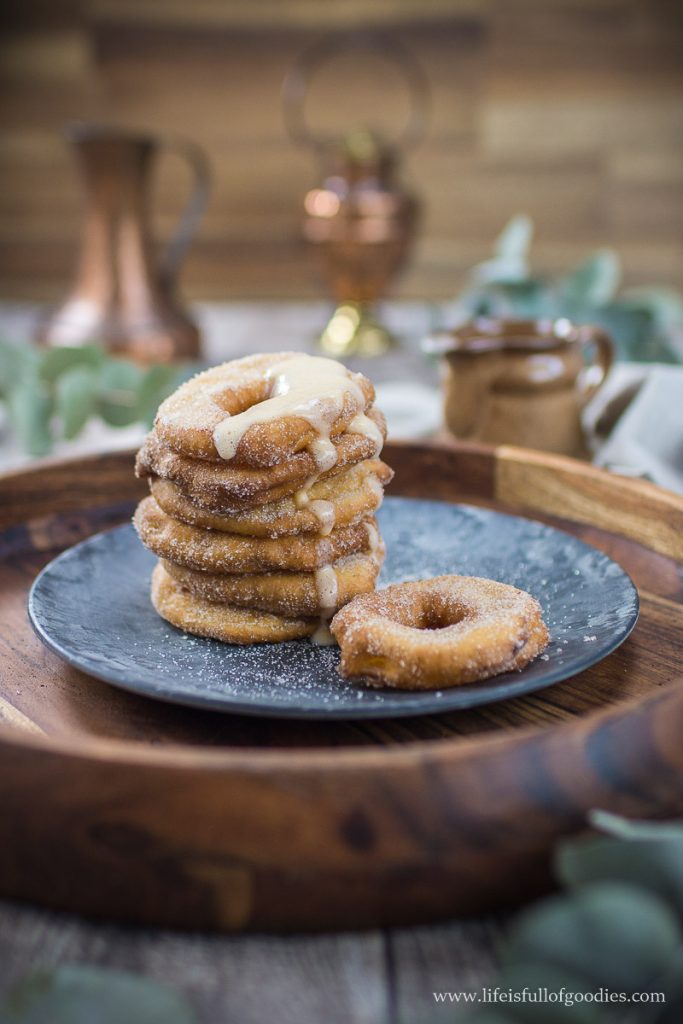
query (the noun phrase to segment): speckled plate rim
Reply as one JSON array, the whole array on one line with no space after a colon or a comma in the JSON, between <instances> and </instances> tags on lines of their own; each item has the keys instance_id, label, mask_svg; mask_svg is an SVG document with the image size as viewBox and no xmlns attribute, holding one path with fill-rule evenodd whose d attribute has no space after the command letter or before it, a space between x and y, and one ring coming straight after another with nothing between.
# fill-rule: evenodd
<instances>
[{"instance_id":1,"label":"speckled plate rim","mask_svg":"<svg viewBox=\"0 0 683 1024\"><path fill-rule=\"evenodd\" d=\"M549 668L540 680L524 671L503 674L481 683L468 684L438 691L404 691L373 689L373 693L386 694L387 705L337 707L331 704L312 707L272 703L258 697L222 698L184 692L162 685L154 687L131 679L130 674L102 664L96 659L65 646L53 637L43 624L36 606L42 582L62 561L78 556L79 550L109 535L132 528L131 523L96 533L60 553L43 568L32 584L27 601L28 616L34 632L45 646L69 665L90 676L133 694L176 705L256 717L325 720L377 719L419 716L463 710L537 692L572 678L606 658L628 638L638 621L640 604L637 588L626 571L601 551L554 526L547 529L570 536L576 545L599 554L601 558L615 566L632 592L633 612L614 635L613 641L603 644L598 651L592 649L582 658L574 658L571 663ZM536 519L486 509L499 517L537 523ZM482 511L478 505L435 501L436 504L452 505L465 510ZM390 702L400 694L400 704ZM399 498L390 500L409 501L414 499ZM206 644L217 643L207 639Z\"/></svg>"}]
</instances>

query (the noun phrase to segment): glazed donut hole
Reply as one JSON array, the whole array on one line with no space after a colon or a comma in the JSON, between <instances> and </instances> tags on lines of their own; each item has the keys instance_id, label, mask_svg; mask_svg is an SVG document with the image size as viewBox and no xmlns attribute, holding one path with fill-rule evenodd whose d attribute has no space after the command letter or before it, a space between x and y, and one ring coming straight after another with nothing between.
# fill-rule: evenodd
<instances>
[{"instance_id":1,"label":"glazed donut hole","mask_svg":"<svg viewBox=\"0 0 683 1024\"><path fill-rule=\"evenodd\" d=\"M230 385L216 387L210 393L210 399L217 408L231 416L236 416L259 404L268 400L270 387L268 382L263 379L256 379L241 385L238 389Z\"/></svg>"}]
</instances>

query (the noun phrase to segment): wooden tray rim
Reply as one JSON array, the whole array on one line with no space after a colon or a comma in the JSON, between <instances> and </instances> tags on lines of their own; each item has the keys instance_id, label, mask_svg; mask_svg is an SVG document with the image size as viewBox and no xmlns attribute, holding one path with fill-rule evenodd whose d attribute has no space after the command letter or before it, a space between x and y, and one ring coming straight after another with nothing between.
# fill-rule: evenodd
<instances>
[{"instance_id":1,"label":"wooden tray rim","mask_svg":"<svg viewBox=\"0 0 683 1024\"><path fill-rule=\"evenodd\" d=\"M237 931L305 931L400 925L494 910L529 897L550 884L550 850L558 838L585 830L587 810L597 807L634 817L674 816L683 811L683 684L668 681L677 668L669 658L665 685L648 690L642 698L612 702L565 722L371 747L206 747L174 742L162 745L90 735L51 735L0 726L0 800L8 827L8 842L0 846L0 893L82 914L155 926ZM499 504L512 513L586 523L629 536L634 562L651 568L650 552L665 553L666 585L653 594L683 650L682 604L659 595L674 594L679 569L670 558L674 547L683 563L677 529L683 534L683 498L560 459L514 449L487 450L477 446L394 445L386 451L404 483L399 492L419 497L424 478L435 483L431 497ZM130 479L130 454L118 452L85 460L54 460L0 480L0 528L14 524L30 548L47 547L72 528L61 515L89 508L86 528L135 500L141 488ZM48 487L36 473L53 473ZM568 494L577 515L567 516ZM453 474L468 485L454 488Z\"/></svg>"},{"instance_id":2,"label":"wooden tray rim","mask_svg":"<svg viewBox=\"0 0 683 1024\"><path fill-rule=\"evenodd\" d=\"M174 743L151 747L138 740L118 740L102 737L79 736L74 747L74 739L22 731L0 722L0 745L27 748L77 759L90 759L153 766L241 770L262 767L269 769L351 769L370 768L390 762L395 766L413 764L416 757L447 751L458 760L470 756L473 750L483 754L510 743L520 743L550 733L557 736L572 735L607 718L644 710L664 697L672 697L674 707L683 713L683 685L677 680L646 698L624 701L569 722L545 726L518 727L506 734L497 733L434 739L416 739L407 744L373 748L338 747L334 749L334 758L326 748L266 749L254 746L215 749ZM683 525L683 497L647 481L618 475L568 457L551 455L533 450L506 446L496 447L471 443L441 441L436 443L394 442L394 447L411 451L458 451L468 456L492 460L497 476L505 482L509 468L527 465L536 469L560 472L628 492L644 501L647 507L659 505L663 512L674 511ZM75 464L93 464L110 459L134 459L134 450L117 450L92 455L35 460L30 466L0 474L0 488L22 480L29 480L46 471L68 472ZM518 514L533 519L533 509L520 508Z\"/></svg>"}]
</instances>

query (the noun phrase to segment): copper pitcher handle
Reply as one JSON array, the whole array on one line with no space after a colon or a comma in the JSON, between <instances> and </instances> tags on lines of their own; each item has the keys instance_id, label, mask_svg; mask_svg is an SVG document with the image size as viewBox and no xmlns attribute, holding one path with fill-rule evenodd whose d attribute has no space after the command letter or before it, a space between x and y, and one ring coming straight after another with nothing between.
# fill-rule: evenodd
<instances>
[{"instance_id":1,"label":"copper pitcher handle","mask_svg":"<svg viewBox=\"0 0 683 1024\"><path fill-rule=\"evenodd\" d=\"M430 87L422 68L408 48L392 35L358 30L326 35L313 43L301 53L285 76L281 91L284 121L290 137L295 144L322 150L335 139L316 136L309 128L304 109L310 82L317 70L340 53L354 49L375 54L398 67L407 84L410 96L411 108L407 122L394 146L404 149L414 148L422 139L426 131L431 103Z\"/></svg>"},{"instance_id":2,"label":"copper pitcher handle","mask_svg":"<svg viewBox=\"0 0 683 1024\"><path fill-rule=\"evenodd\" d=\"M201 148L195 144L185 140L164 139L159 142L165 149L176 153L184 158L190 166L194 176L193 188L176 228L165 248L159 262L159 277L162 288L168 291L172 290L181 264L188 248L196 232L207 205L210 193L211 178L208 159Z\"/></svg>"},{"instance_id":3,"label":"copper pitcher handle","mask_svg":"<svg viewBox=\"0 0 683 1024\"><path fill-rule=\"evenodd\" d=\"M614 345L608 333L601 328L593 325L586 325L578 328L578 339L585 357L588 353L585 367L582 375L586 381L582 389L582 400L585 405L603 384L614 361L615 356ZM598 370L597 379L591 379L595 370Z\"/></svg>"}]
</instances>

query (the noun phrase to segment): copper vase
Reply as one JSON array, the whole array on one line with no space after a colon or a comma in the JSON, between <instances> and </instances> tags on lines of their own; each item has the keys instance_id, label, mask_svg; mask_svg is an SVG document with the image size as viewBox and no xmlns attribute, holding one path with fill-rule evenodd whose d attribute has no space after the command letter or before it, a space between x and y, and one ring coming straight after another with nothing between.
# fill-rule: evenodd
<instances>
[{"instance_id":1,"label":"copper vase","mask_svg":"<svg viewBox=\"0 0 683 1024\"><path fill-rule=\"evenodd\" d=\"M383 35L353 33L327 37L304 52L287 75L283 86L284 116L293 142L315 149L323 168L321 184L307 193L305 200L304 234L315 254L321 274L338 306L319 339L323 350L335 356L380 354L393 342L390 334L377 318L374 309L406 262L415 236L419 207L417 199L401 184L398 169L400 153L418 143L425 131L429 102L428 83L410 53L394 39ZM407 82L413 111L399 139L391 144L376 131L362 129L349 132L343 138L314 136L309 130L303 110L311 76L324 63L346 48L368 49L398 65Z\"/></svg>"},{"instance_id":2,"label":"copper vase","mask_svg":"<svg viewBox=\"0 0 683 1024\"><path fill-rule=\"evenodd\" d=\"M323 348L334 355L352 352L377 355L391 343L389 333L375 318L372 311L374 303L386 293L393 279L406 262L414 236L418 208L416 199L401 187L395 176L396 159L393 152L372 136L360 135L350 138L345 146L328 158L328 173L321 187L309 191L305 199L304 235L314 248L322 274L338 306L320 339Z\"/></svg>"},{"instance_id":3,"label":"copper vase","mask_svg":"<svg viewBox=\"0 0 683 1024\"><path fill-rule=\"evenodd\" d=\"M175 297L178 270L207 203L209 187L208 163L201 150L193 144L179 141L167 142L151 135L91 124L77 124L66 132L78 162L85 195L85 209L75 283L67 296L39 330L39 341L49 344L75 346L95 342L145 363L197 358L200 347L199 330ZM194 175L194 188L176 231L159 260L155 256L150 224L150 177L161 148L173 148L188 160Z\"/></svg>"}]
</instances>

